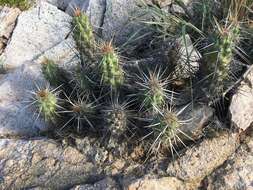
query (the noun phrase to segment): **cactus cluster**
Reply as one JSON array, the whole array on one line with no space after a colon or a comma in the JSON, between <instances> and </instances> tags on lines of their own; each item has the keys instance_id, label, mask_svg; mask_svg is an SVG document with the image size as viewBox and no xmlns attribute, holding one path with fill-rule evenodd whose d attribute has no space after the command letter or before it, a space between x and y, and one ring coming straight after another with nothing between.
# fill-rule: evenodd
<instances>
[{"instance_id":1,"label":"cactus cluster","mask_svg":"<svg viewBox=\"0 0 253 190\"><path fill-rule=\"evenodd\" d=\"M209 80L210 73L216 73L217 81L226 88L222 83L229 78L231 63L236 57L235 49L240 42L242 36L240 25L232 23L228 26L222 27L214 20L213 28L208 25L209 31L198 32L202 29L193 26L193 21L164 11L155 6L146 6L152 16L147 18L146 24L151 25L151 32L155 30L154 35L149 35L150 42L158 41L150 46L156 57L158 51L162 58L147 59L145 63L140 63L136 60L145 54L145 50L139 50L144 54L138 55L138 45L134 46L136 50L130 57L124 58L131 53L125 53L111 41L105 41L94 34L89 18L77 8L73 20L73 34L80 57L80 63L67 71L52 60L46 59L41 66L43 75L53 88L60 89L61 93L56 93L48 88L36 92L34 98L39 112L48 121L62 121L54 125L56 129L72 129L79 134L86 135L91 131L103 140L107 139L106 147L114 149L130 137L138 142L142 139L150 145L149 152L154 153L164 150L172 153L177 152L175 145L181 144L185 146L184 139L192 139L183 129L191 119L183 120L187 106L203 100L202 104L210 104L207 97L193 97L197 92L201 91L201 82ZM208 63L207 72L201 74L197 71L189 77L185 78L182 84L176 86L178 82L175 76L175 68L178 68L177 72L182 72L178 66L182 59L177 50L173 49L164 51L160 46L168 42L167 38L172 38L172 47L177 47L178 36L189 32L189 38L196 43L200 41L208 47L196 46L203 58L201 64ZM173 28L171 33L168 21L173 19ZM206 53L210 46L215 53ZM213 19L212 12L208 12L209 20ZM211 54L216 56L212 59L207 59ZM132 61L138 65L127 64ZM220 88L216 84L210 87ZM174 34L181 28L181 32ZM210 3L210 0L201 0ZM192 114L186 113L190 118ZM177 93L177 98L173 97ZM166 59L161 56L165 55Z\"/></svg>"}]
</instances>

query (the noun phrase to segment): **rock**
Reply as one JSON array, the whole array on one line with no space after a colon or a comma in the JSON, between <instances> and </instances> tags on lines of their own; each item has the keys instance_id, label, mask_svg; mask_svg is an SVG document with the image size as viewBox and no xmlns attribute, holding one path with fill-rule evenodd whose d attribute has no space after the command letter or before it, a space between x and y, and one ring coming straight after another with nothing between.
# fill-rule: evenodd
<instances>
[{"instance_id":1,"label":"rock","mask_svg":"<svg viewBox=\"0 0 253 190\"><path fill-rule=\"evenodd\" d=\"M191 188L191 186L178 179L174 177L167 177L157 178L146 176L146 177L139 179L131 184L125 189L132 190L190 190Z\"/></svg>"},{"instance_id":2,"label":"rock","mask_svg":"<svg viewBox=\"0 0 253 190\"><path fill-rule=\"evenodd\" d=\"M4 53L5 61L10 65L16 67L21 66L25 62L34 60L43 54L43 53L57 45L64 40L64 39L71 30L71 17L59 10L54 6L45 2L41 2L41 5L31 9L27 11L22 12L19 17L16 26L9 44L6 48Z\"/></svg>"},{"instance_id":3,"label":"rock","mask_svg":"<svg viewBox=\"0 0 253 190\"><path fill-rule=\"evenodd\" d=\"M188 34L183 37L179 38L176 42L178 45L178 49L177 56L179 56L178 60L176 62L176 67L174 73L175 77L181 79L186 79L192 77L190 76L194 76L199 69L199 62L201 58L201 54L195 49L193 45L189 35Z\"/></svg>"},{"instance_id":4,"label":"rock","mask_svg":"<svg viewBox=\"0 0 253 190\"><path fill-rule=\"evenodd\" d=\"M253 67L251 66L248 73L243 77L245 78L241 83L236 93L233 97L231 102L230 109L232 122L238 127L243 130L245 130L252 125L253 121L253 90L252 86L253 82Z\"/></svg>"},{"instance_id":5,"label":"rock","mask_svg":"<svg viewBox=\"0 0 253 190\"><path fill-rule=\"evenodd\" d=\"M109 178L107 178L96 183L92 185L79 185L71 189L72 190L118 190L120 189L116 182L111 178L107 177Z\"/></svg>"},{"instance_id":6,"label":"rock","mask_svg":"<svg viewBox=\"0 0 253 190\"><path fill-rule=\"evenodd\" d=\"M72 147L63 148L54 141L45 139L29 140L20 140L0 139L0 189L27 189L31 188L42 189L67 189L73 187L74 185L96 181L101 172L99 168L97 168L96 163L90 162L86 155L82 154Z\"/></svg>"},{"instance_id":7,"label":"rock","mask_svg":"<svg viewBox=\"0 0 253 190\"><path fill-rule=\"evenodd\" d=\"M136 3L136 0L126 0L122 1L116 0L107 0L106 5L106 10L104 18L102 35L104 39L108 41L112 39L114 39L114 40L117 45L121 45L129 40L129 38L142 28L141 27L141 26L135 22L131 22L132 19L137 16L140 12L139 8Z\"/></svg>"},{"instance_id":8,"label":"rock","mask_svg":"<svg viewBox=\"0 0 253 190\"><path fill-rule=\"evenodd\" d=\"M10 37L15 25L16 20L19 14L20 14L20 10L16 8L0 7L0 43L0 54L1 54L4 48L7 44L9 37Z\"/></svg>"},{"instance_id":9,"label":"rock","mask_svg":"<svg viewBox=\"0 0 253 190\"><path fill-rule=\"evenodd\" d=\"M0 82L0 108L1 112L0 117L0 136L38 136L42 132L49 129L42 119L37 118L37 114L29 105L28 101L31 95L30 91L36 90L36 86L45 87L46 83L41 73L40 64L45 57L52 59L61 66L65 67L69 67L77 61L78 59L74 50L75 42L71 37L65 40L64 39L67 34L70 30L70 26L71 18L67 15L48 3L42 2L40 17L38 19L38 8L34 8L21 14L20 16L9 45L7 47L3 55L5 62L14 70L6 74Z\"/></svg>"},{"instance_id":10,"label":"rock","mask_svg":"<svg viewBox=\"0 0 253 190\"><path fill-rule=\"evenodd\" d=\"M168 175L175 177L189 183L197 184L198 183L215 169L219 166L223 164L231 154L235 151L239 144L238 139L238 134L236 133L225 132L211 139L206 139L199 144L193 147L188 149L183 155L173 162L169 163L167 170Z\"/></svg>"},{"instance_id":11,"label":"rock","mask_svg":"<svg viewBox=\"0 0 253 190\"><path fill-rule=\"evenodd\" d=\"M72 0L69 4L66 10L67 13L71 15L74 15L74 11L76 8L80 8L83 11L89 16L91 24L92 24L96 32L97 31L101 30L101 27L103 23L105 10L106 10L106 0L87 0L83 1L77 0Z\"/></svg>"},{"instance_id":12,"label":"rock","mask_svg":"<svg viewBox=\"0 0 253 190\"><path fill-rule=\"evenodd\" d=\"M195 105L195 106L192 111L192 108L190 104L183 112L181 115L180 120L187 120L191 119L190 121L183 125L182 126L180 129L181 131L185 133L188 137L187 138L184 134L183 136L181 135L183 139L190 140L189 137L196 140L203 136L203 130L209 122L213 119L214 111L213 109L207 106L201 105Z\"/></svg>"},{"instance_id":13,"label":"rock","mask_svg":"<svg viewBox=\"0 0 253 190\"><path fill-rule=\"evenodd\" d=\"M208 178L207 185L208 183L208 190L213 190L220 189L218 190L237 189L239 190L244 189L253 189L253 172L252 174L253 168L253 133L248 139L246 143L242 144L234 154L226 161L224 165L223 165L212 173Z\"/></svg>"}]
</instances>

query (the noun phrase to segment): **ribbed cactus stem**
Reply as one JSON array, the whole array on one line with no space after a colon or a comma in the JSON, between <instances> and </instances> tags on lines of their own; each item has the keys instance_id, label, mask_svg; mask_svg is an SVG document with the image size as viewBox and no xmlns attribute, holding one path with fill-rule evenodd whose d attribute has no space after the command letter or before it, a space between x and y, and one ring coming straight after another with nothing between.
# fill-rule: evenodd
<instances>
[{"instance_id":1,"label":"ribbed cactus stem","mask_svg":"<svg viewBox=\"0 0 253 190\"><path fill-rule=\"evenodd\" d=\"M93 59L94 55L95 43L95 37L94 37L92 25L91 25L88 17L86 14L82 13L80 9L76 9L75 14L73 18L73 25L74 29L73 34L74 32L74 38L77 44L78 49L81 54L83 53L89 59Z\"/></svg>"},{"instance_id":2,"label":"ribbed cactus stem","mask_svg":"<svg viewBox=\"0 0 253 190\"><path fill-rule=\"evenodd\" d=\"M45 79L53 86L57 87L63 84L64 83L68 82L66 78L68 76L66 76L64 71L52 60L46 58L42 63L42 72L44 76Z\"/></svg>"},{"instance_id":3,"label":"ribbed cactus stem","mask_svg":"<svg viewBox=\"0 0 253 190\"><path fill-rule=\"evenodd\" d=\"M112 89L115 89L123 84L124 80L124 74L122 66L120 64L119 57L117 53L112 46L110 41L110 43L105 43L102 48L102 59L100 63L100 68L102 76L102 79L103 83L112 87Z\"/></svg>"},{"instance_id":4,"label":"ribbed cactus stem","mask_svg":"<svg viewBox=\"0 0 253 190\"><path fill-rule=\"evenodd\" d=\"M48 121L54 121L55 119L57 108L57 96L52 92L47 89L43 89L36 92L37 106L39 110L39 113L41 113L47 122Z\"/></svg>"},{"instance_id":5,"label":"ribbed cactus stem","mask_svg":"<svg viewBox=\"0 0 253 190\"><path fill-rule=\"evenodd\" d=\"M234 55L233 51L239 39L240 35L240 30L238 26L233 26L232 28L224 29L220 37L219 44L219 66L217 74L218 74L218 80L221 82L227 79L228 79L229 74L230 64L233 59Z\"/></svg>"}]
</instances>

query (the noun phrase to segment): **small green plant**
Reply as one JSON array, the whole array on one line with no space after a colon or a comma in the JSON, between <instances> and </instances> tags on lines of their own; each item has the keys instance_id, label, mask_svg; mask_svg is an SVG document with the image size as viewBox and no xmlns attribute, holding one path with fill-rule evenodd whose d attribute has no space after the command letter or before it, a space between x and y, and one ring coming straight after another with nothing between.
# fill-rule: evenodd
<instances>
[{"instance_id":1,"label":"small green plant","mask_svg":"<svg viewBox=\"0 0 253 190\"><path fill-rule=\"evenodd\" d=\"M107 43L107 42L103 44L101 49L102 59L99 66L102 77L102 81L105 85L109 85L112 89L115 89L123 84L124 80L124 74L122 66L120 64L120 60L118 54L112 46L111 42Z\"/></svg>"},{"instance_id":2,"label":"small green plant","mask_svg":"<svg viewBox=\"0 0 253 190\"><path fill-rule=\"evenodd\" d=\"M28 0L0 0L0 5L4 5L13 7L17 7L21 9L22 10L26 10L31 7L32 3L32 1Z\"/></svg>"},{"instance_id":3,"label":"small green plant","mask_svg":"<svg viewBox=\"0 0 253 190\"><path fill-rule=\"evenodd\" d=\"M42 72L46 80L53 86L57 87L64 84L68 83L67 75L65 71L65 70L62 69L52 60L45 58L45 59L42 63Z\"/></svg>"},{"instance_id":4,"label":"small green plant","mask_svg":"<svg viewBox=\"0 0 253 190\"><path fill-rule=\"evenodd\" d=\"M58 89L52 90L50 90L48 86L47 88L42 89L38 88L36 92L33 93L34 95L32 104L35 104L38 110L38 114L43 116L44 120L48 122L55 122L56 120L57 115L57 111L60 106L59 105L58 93L56 90Z\"/></svg>"},{"instance_id":5,"label":"small green plant","mask_svg":"<svg viewBox=\"0 0 253 190\"><path fill-rule=\"evenodd\" d=\"M143 102L142 100L141 108L145 108L149 111L157 112L157 110L163 108L166 104L167 101L169 97L169 90L167 90L168 83L168 79L164 78L163 77L163 73L162 75L160 69L158 72L154 72L150 71L146 74L142 72L140 77L138 77L140 81L141 82L137 82L139 91L140 93L136 95L142 97Z\"/></svg>"},{"instance_id":6,"label":"small green plant","mask_svg":"<svg viewBox=\"0 0 253 190\"><path fill-rule=\"evenodd\" d=\"M5 74L6 72L6 67L3 60L1 58L0 61L0 74Z\"/></svg>"}]
</instances>

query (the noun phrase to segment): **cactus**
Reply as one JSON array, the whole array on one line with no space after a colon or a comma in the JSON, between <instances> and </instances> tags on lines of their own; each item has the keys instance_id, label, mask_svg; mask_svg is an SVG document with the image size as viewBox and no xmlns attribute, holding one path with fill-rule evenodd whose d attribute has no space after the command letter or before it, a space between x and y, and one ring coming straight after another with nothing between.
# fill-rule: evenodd
<instances>
[{"instance_id":1,"label":"cactus","mask_svg":"<svg viewBox=\"0 0 253 190\"><path fill-rule=\"evenodd\" d=\"M171 107L170 109L167 108L162 111L160 110L159 112L154 118L151 125L149 127L152 129L153 139L155 139L152 143L152 145L149 152L156 153L161 149L165 149L164 148L171 151L171 152L173 156L175 151L177 154L177 152L174 145L178 143L178 142L183 144L185 147L185 145L181 137L186 137L191 140L191 137L184 133L181 129L183 124L185 124L192 120L191 119L187 120L180 120L180 114L189 106L187 105L177 112L173 111Z\"/></svg>"},{"instance_id":2,"label":"cactus","mask_svg":"<svg viewBox=\"0 0 253 190\"><path fill-rule=\"evenodd\" d=\"M105 121L106 131L110 132L110 139L109 144L108 142L109 147L115 147L119 142L122 138L123 135L126 134L126 133L128 129L130 115L130 111L128 109L129 105L126 103L119 104L118 98L115 100L111 101L110 106L106 107L104 111L103 110Z\"/></svg>"},{"instance_id":3,"label":"cactus","mask_svg":"<svg viewBox=\"0 0 253 190\"><path fill-rule=\"evenodd\" d=\"M90 128L94 129L93 125L93 121L95 116L96 107L95 103L91 102L88 97L89 96L78 96L77 100L72 102L71 97L67 97L67 106L66 111L62 112L67 114L69 119L62 128L63 129L64 128L72 122L72 125L77 126L77 131L79 132L82 127L87 126Z\"/></svg>"},{"instance_id":4,"label":"cactus","mask_svg":"<svg viewBox=\"0 0 253 190\"><path fill-rule=\"evenodd\" d=\"M42 67L41 69L45 79L53 86L56 87L60 86L69 82L68 78L67 77L67 73L61 68L52 60L45 58L45 59L42 63Z\"/></svg>"},{"instance_id":5,"label":"cactus","mask_svg":"<svg viewBox=\"0 0 253 190\"><path fill-rule=\"evenodd\" d=\"M84 60L86 61L89 61L94 60L95 42L95 38L93 34L93 29L90 23L88 16L83 13L82 13L80 9L76 9L75 12L73 20L74 29L73 33L75 34L73 36L77 44L77 46L82 57L85 56L88 58Z\"/></svg>"},{"instance_id":6,"label":"cactus","mask_svg":"<svg viewBox=\"0 0 253 190\"><path fill-rule=\"evenodd\" d=\"M43 89L39 89L39 87L35 93L33 93L34 95L33 99L35 104L38 109L39 114L41 114L45 120L46 121L55 122L55 120L58 114L57 113L57 109L59 108L58 101L58 92L54 92L57 90L50 90L48 86L47 88Z\"/></svg>"},{"instance_id":7,"label":"cactus","mask_svg":"<svg viewBox=\"0 0 253 190\"><path fill-rule=\"evenodd\" d=\"M102 77L102 82L106 85L110 86L113 89L115 89L123 84L124 80L124 74L122 66L120 64L119 56L113 47L111 42L107 43L107 42L103 44L102 45L101 49L102 55L102 59L99 66Z\"/></svg>"},{"instance_id":8,"label":"cactus","mask_svg":"<svg viewBox=\"0 0 253 190\"><path fill-rule=\"evenodd\" d=\"M156 112L158 108L159 109L163 108L166 103L166 101L169 97L168 92L170 91L166 89L166 88L168 84L168 80L165 78L164 80L162 77L162 73L161 75L159 70L159 72L153 72L149 71L148 75L142 72L140 77L138 77L140 81L141 82L137 82L138 86L139 93L137 95L142 97L143 101L142 102L141 108L145 108L148 110L152 109L151 110Z\"/></svg>"}]
</instances>

